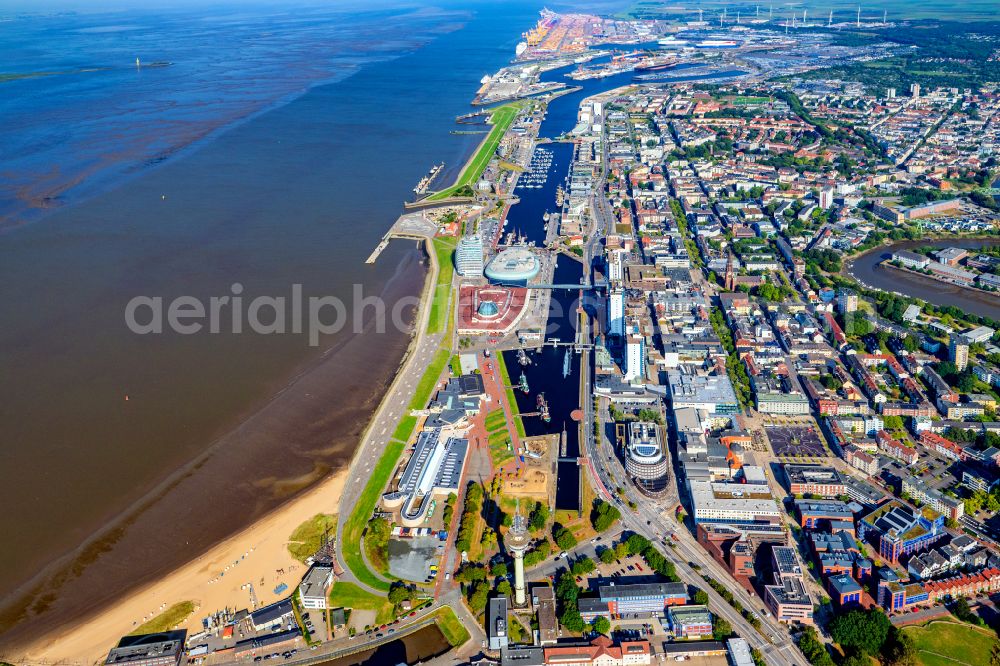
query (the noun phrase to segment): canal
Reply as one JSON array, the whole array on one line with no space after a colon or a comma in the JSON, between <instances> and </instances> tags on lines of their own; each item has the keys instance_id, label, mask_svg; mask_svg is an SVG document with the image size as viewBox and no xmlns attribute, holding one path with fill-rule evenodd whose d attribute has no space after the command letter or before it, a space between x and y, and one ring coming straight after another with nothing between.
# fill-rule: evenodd
<instances>
[{"instance_id":1,"label":"canal","mask_svg":"<svg viewBox=\"0 0 1000 666\"><path fill-rule=\"evenodd\" d=\"M548 346L528 355L529 365L519 366L515 352L505 352L504 359L510 373L512 382L517 383L523 372L529 387L529 393L515 390L518 408L521 413L534 414L538 412L538 397L543 396L548 406L551 421L546 422L539 416L523 416L526 435L560 434L565 437L567 462L558 462L556 493L556 509L579 510L579 468L574 459L579 455L577 424L570 415L579 407L578 391L579 383L579 356L569 347ZM578 291L555 290L552 294L545 340L572 342L576 334L576 317L579 295ZM562 255L556 264L555 283L578 283L583 274L583 264Z\"/></svg>"},{"instance_id":2,"label":"canal","mask_svg":"<svg viewBox=\"0 0 1000 666\"><path fill-rule=\"evenodd\" d=\"M519 412L527 414L538 413L538 396L542 395L549 406L550 421L546 422L536 415L523 417L526 435L561 434L565 439L565 455L558 464L556 491L556 509L579 510L580 468L574 460L579 456L578 427L570 414L579 408L580 357L567 348L547 346L529 356L530 365L519 367L515 353L505 353L504 358L513 382L517 383L522 371L528 381L529 393L515 391ZM573 156L573 143L554 142L538 146L537 150L551 152L551 160L544 183L520 184L514 191L521 201L508 211L504 233L513 232L527 242L542 247L546 236L545 212L558 212L556 201L558 186L565 187ZM538 137L553 140L572 131L577 125L579 105L586 97L635 83L633 71L603 78L569 82L564 75L577 67L572 65L544 73L540 80L566 82L581 89L555 99L549 104ZM571 342L575 339L580 292L558 290L553 291L545 339ZM554 284L577 284L583 276L583 264L565 256L560 256L556 265ZM663 72L663 82L706 80L739 74L735 72L683 75L686 64ZM606 62L610 57L595 59L591 64Z\"/></svg>"},{"instance_id":3,"label":"canal","mask_svg":"<svg viewBox=\"0 0 1000 666\"><path fill-rule=\"evenodd\" d=\"M847 265L847 273L868 287L922 299L937 306L951 306L959 308L968 313L1000 320L1000 296L948 284L931 278L880 266L881 261L889 258L893 252L921 247L943 248L948 247L958 247L970 250L1000 244L1000 238L994 239L963 239L924 241L906 241L875 249L858 257Z\"/></svg>"},{"instance_id":4,"label":"canal","mask_svg":"<svg viewBox=\"0 0 1000 666\"><path fill-rule=\"evenodd\" d=\"M413 633L379 647L349 656L322 662L319 666L391 666L397 664L415 664L446 653L451 647L436 625L432 624Z\"/></svg>"}]
</instances>

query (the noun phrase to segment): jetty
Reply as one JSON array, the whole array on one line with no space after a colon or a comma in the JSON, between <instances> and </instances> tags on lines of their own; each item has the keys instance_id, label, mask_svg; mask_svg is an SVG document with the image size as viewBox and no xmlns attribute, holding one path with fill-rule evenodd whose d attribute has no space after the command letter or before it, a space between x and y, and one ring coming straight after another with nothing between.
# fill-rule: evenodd
<instances>
[{"instance_id":1,"label":"jetty","mask_svg":"<svg viewBox=\"0 0 1000 666\"><path fill-rule=\"evenodd\" d=\"M366 260L365 264L374 264L380 255L388 245L390 240L395 238L425 241L434 237L438 229L437 225L421 212L414 212L401 215L392 226Z\"/></svg>"}]
</instances>

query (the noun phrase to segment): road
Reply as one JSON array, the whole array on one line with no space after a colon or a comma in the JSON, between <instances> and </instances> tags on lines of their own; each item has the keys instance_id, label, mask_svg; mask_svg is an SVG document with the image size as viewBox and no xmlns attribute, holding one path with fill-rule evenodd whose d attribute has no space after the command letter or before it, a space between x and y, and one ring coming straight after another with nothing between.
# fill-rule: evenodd
<instances>
[{"instance_id":1,"label":"road","mask_svg":"<svg viewBox=\"0 0 1000 666\"><path fill-rule=\"evenodd\" d=\"M426 334L431 301L439 270L435 253L432 248L428 248L430 268L422 295L418 319L415 324L415 335L401 368L376 410L360 442L349 468L349 477L340 500L339 515L343 518L337 521L336 544L343 544L343 529L371 475L372 469L376 466L399 422L408 412L408 406L424 371L430 364L443 342L443 334ZM347 565L338 546L336 553L339 579L356 583L367 591L382 595L380 591L374 590L356 578ZM373 567L367 567L377 576Z\"/></svg>"},{"instance_id":2,"label":"road","mask_svg":"<svg viewBox=\"0 0 1000 666\"><path fill-rule=\"evenodd\" d=\"M736 583L723 568L700 547L684 526L674 520L672 508L676 503L673 496L675 487L666 498L655 501L641 495L628 479L616 456L610 452L608 442L602 441L600 447L594 440L591 429L587 429L589 434L586 438L587 455L594 463L593 467L603 484L610 489L620 486L625 490L626 498L636 503L638 509L633 512L619 497L608 494L604 499L618 503L623 515L622 526L655 542L662 543L663 537L672 533L677 537L673 548L662 549L667 558L672 561L682 581L705 590L708 594L713 611L727 620L738 634L747 639L751 646L761 651L768 663L783 666L805 663L805 659L792 642L786 628L763 615L764 605L755 595L751 600L749 593ZM765 637L755 629L717 593L707 585L700 573L695 571L688 563L695 563L707 574L727 587L743 606L758 613Z\"/></svg>"},{"instance_id":3,"label":"road","mask_svg":"<svg viewBox=\"0 0 1000 666\"><path fill-rule=\"evenodd\" d=\"M678 537L674 547L664 549L665 554L672 562L681 581L707 591L712 611L728 621L736 632L762 653L766 662L778 666L790 666L808 663L792 641L786 628L763 615L764 605L755 595L751 600L749 593L736 583L722 567L702 549L683 525L676 522L672 509L677 503L680 480L675 477L666 497L655 500L642 496L628 478L609 442L605 438L605 419L602 413L598 430L602 434L598 442L594 436L594 428L589 427L594 418L592 400L586 400L582 406L586 426L582 429L589 476L606 500L616 502L622 512L622 526L655 542L662 542L664 536L673 533ZM704 581L701 575L688 564L695 563L710 576L724 585L745 608L752 609L760 616L763 635ZM594 242L613 220L607 208L607 197L603 196L607 159L606 143L602 141L602 162L606 165L599 186L595 186L597 206L593 209L599 219L594 223L599 231L591 235ZM581 380L584 384L584 395L592 395L590 370L591 362L589 350L581 358ZM616 493L616 487L624 488L626 499L635 502L637 509L633 512ZM588 242L586 266L590 267L590 244Z\"/></svg>"}]
</instances>

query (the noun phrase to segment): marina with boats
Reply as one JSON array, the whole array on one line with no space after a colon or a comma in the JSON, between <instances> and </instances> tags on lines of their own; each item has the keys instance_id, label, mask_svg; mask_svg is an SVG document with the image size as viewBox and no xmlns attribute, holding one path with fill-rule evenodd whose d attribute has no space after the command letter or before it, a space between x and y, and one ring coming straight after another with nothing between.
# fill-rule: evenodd
<instances>
[{"instance_id":1,"label":"marina with boats","mask_svg":"<svg viewBox=\"0 0 1000 666\"><path fill-rule=\"evenodd\" d=\"M413 190L417 195L421 195L427 192L429 187L434 180L442 171L444 167L444 163L442 162L431 168L427 174L417 183Z\"/></svg>"}]
</instances>

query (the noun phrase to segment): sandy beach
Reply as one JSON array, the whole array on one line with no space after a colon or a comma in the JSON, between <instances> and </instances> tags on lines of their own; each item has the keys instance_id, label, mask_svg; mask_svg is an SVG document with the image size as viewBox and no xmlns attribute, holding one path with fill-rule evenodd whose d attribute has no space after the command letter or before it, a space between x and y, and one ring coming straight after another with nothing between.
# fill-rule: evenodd
<instances>
[{"instance_id":1,"label":"sandy beach","mask_svg":"<svg viewBox=\"0 0 1000 666\"><path fill-rule=\"evenodd\" d=\"M143 587L118 602L78 623L69 625L28 645L15 648L15 662L33 663L50 662L90 664L103 659L119 639L147 619L178 602L194 601L197 609L182 626L192 632L200 630L202 617L226 607L237 609L248 608L250 604L249 592L240 587L253 580L259 603L266 604L288 595L288 590L277 596L272 590L281 583L286 583L292 590L304 572L304 566L292 558L287 548L288 538L299 524L319 513L335 513L348 474L345 469L332 474L310 491L274 511L243 531L211 548L208 552L174 571L161 580Z\"/></svg>"}]
</instances>

